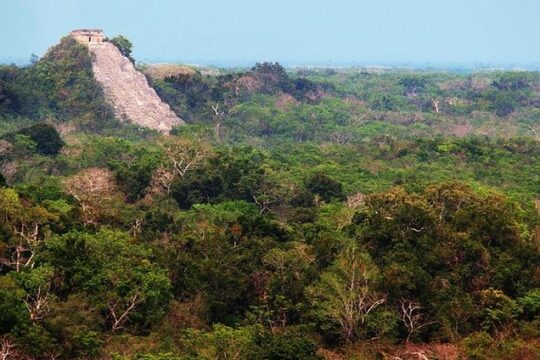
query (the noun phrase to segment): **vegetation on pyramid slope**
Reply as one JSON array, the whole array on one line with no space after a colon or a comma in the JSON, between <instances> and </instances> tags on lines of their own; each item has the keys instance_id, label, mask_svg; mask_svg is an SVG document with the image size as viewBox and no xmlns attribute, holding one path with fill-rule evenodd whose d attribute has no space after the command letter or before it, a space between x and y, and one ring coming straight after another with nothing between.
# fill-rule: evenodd
<instances>
[{"instance_id":1,"label":"vegetation on pyramid slope","mask_svg":"<svg viewBox=\"0 0 540 360\"><path fill-rule=\"evenodd\" d=\"M3 78L10 78L9 83L5 87L7 109L15 114L37 120L44 119L52 119L60 122L73 121L84 125L97 127L102 122L110 116L110 110L104 101L103 95L98 83L94 80L90 56L86 47L79 44L72 38L66 37L61 40L60 44L53 47L38 61L24 68L3 67L0 72Z\"/></svg>"}]
</instances>

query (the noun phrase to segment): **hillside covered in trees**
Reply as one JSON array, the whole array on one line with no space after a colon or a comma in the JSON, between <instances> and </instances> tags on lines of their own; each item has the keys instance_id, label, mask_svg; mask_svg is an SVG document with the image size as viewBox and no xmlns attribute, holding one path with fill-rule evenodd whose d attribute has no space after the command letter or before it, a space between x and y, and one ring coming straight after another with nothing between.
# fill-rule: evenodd
<instances>
[{"instance_id":1,"label":"hillside covered in trees","mask_svg":"<svg viewBox=\"0 0 540 360\"><path fill-rule=\"evenodd\" d=\"M85 47L66 37L29 66L1 65L0 73L0 358L12 359L539 359L540 351L540 73L512 71L453 72L394 69L286 69L276 63L262 63L240 70L138 64L157 93L186 123L166 135L117 121L93 76L90 55ZM124 37L110 40L128 57L132 46Z\"/></svg>"}]
</instances>

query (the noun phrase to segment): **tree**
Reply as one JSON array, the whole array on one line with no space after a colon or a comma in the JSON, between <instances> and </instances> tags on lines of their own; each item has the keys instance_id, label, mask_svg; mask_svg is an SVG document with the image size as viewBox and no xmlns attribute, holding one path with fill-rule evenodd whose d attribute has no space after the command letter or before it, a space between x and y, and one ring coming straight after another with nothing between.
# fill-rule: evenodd
<instances>
[{"instance_id":1,"label":"tree","mask_svg":"<svg viewBox=\"0 0 540 360\"><path fill-rule=\"evenodd\" d=\"M494 81L493 80L492 86L500 90L511 91L527 89L530 87L531 75L526 72L519 72L513 71L511 72L504 72L498 75Z\"/></svg>"},{"instance_id":2,"label":"tree","mask_svg":"<svg viewBox=\"0 0 540 360\"><path fill-rule=\"evenodd\" d=\"M518 299L519 303L523 308L524 314L528 319L532 319L540 314L540 289L533 289L526 293L522 298Z\"/></svg>"},{"instance_id":3,"label":"tree","mask_svg":"<svg viewBox=\"0 0 540 360\"><path fill-rule=\"evenodd\" d=\"M315 173L307 179L305 183L306 189L308 189L311 193L319 195L324 201L328 202L335 198L339 200L343 199L344 196L341 183L332 179L326 175L321 173Z\"/></svg>"},{"instance_id":4,"label":"tree","mask_svg":"<svg viewBox=\"0 0 540 360\"><path fill-rule=\"evenodd\" d=\"M261 84L261 90L266 93L275 94L280 91L287 92L290 84L290 80L284 68L278 63L266 62L261 63L257 63L251 70L251 72L254 76Z\"/></svg>"},{"instance_id":5,"label":"tree","mask_svg":"<svg viewBox=\"0 0 540 360\"><path fill-rule=\"evenodd\" d=\"M44 123L39 123L27 128L18 131L18 134L29 136L36 144L38 152L45 155L57 155L60 150L65 144L56 130L52 125Z\"/></svg>"},{"instance_id":6,"label":"tree","mask_svg":"<svg viewBox=\"0 0 540 360\"><path fill-rule=\"evenodd\" d=\"M28 311L31 321L36 322L42 320L47 313L49 312L50 304L55 297L51 290L52 278L54 274L54 270L49 266L41 266L19 274L16 277L17 282L20 283L20 287L25 290L26 295L23 301Z\"/></svg>"},{"instance_id":7,"label":"tree","mask_svg":"<svg viewBox=\"0 0 540 360\"><path fill-rule=\"evenodd\" d=\"M243 75L236 80L232 85L235 96L242 98L248 98L254 93L261 89L262 83L255 78L251 76L247 75Z\"/></svg>"},{"instance_id":8,"label":"tree","mask_svg":"<svg viewBox=\"0 0 540 360\"><path fill-rule=\"evenodd\" d=\"M25 295L25 291L19 287L13 276L0 276L0 337L11 332L15 329L19 328L30 321L29 314L23 301L22 300Z\"/></svg>"},{"instance_id":9,"label":"tree","mask_svg":"<svg viewBox=\"0 0 540 360\"><path fill-rule=\"evenodd\" d=\"M171 188L175 179L176 175L172 170L167 168L163 166L159 166L153 173L149 186L148 194L152 194L169 195L171 191Z\"/></svg>"},{"instance_id":10,"label":"tree","mask_svg":"<svg viewBox=\"0 0 540 360\"><path fill-rule=\"evenodd\" d=\"M431 186L419 193L408 193L401 188L367 196L366 207L358 212L353 221L358 224L358 241L363 244L380 268L385 280L382 286L393 304L401 310L402 321L408 324L409 338L426 322L421 311L439 324L435 331L445 332L444 336L458 336L472 327L478 312L474 310L472 299L491 287L500 289L513 296L532 286L538 264L538 253L531 241L520 236L514 205L500 194L491 192L478 194L468 185L452 182Z\"/></svg>"},{"instance_id":11,"label":"tree","mask_svg":"<svg viewBox=\"0 0 540 360\"><path fill-rule=\"evenodd\" d=\"M522 310L518 303L503 293L502 291L491 288L480 291L480 310L482 322L482 326L484 330L492 333L502 331L506 329L515 321Z\"/></svg>"},{"instance_id":12,"label":"tree","mask_svg":"<svg viewBox=\"0 0 540 360\"><path fill-rule=\"evenodd\" d=\"M135 328L146 329L163 316L171 299L169 278L163 270L151 262L151 251L142 245L131 244L129 236L119 231L101 230L94 235L75 231L59 236L55 236L47 240L44 259L56 269L56 277L62 280L65 288L73 292L82 292L88 296L92 303L100 308L105 316L112 332L117 332L131 325Z\"/></svg>"},{"instance_id":13,"label":"tree","mask_svg":"<svg viewBox=\"0 0 540 360\"><path fill-rule=\"evenodd\" d=\"M164 180L172 181L171 185L169 189L172 196L176 201L179 207L183 209L189 209L193 205L199 203L214 203L218 201L223 192L223 180L221 174L214 161L204 164L197 168L189 172L182 178L177 177L171 180L165 179ZM173 174L169 172L164 172L163 175L168 176Z\"/></svg>"},{"instance_id":14,"label":"tree","mask_svg":"<svg viewBox=\"0 0 540 360\"><path fill-rule=\"evenodd\" d=\"M236 329L217 324L213 326L212 331L205 332L194 330L188 330L183 339L183 344L193 356L203 359L230 360L253 359L259 359L259 355L260 350L255 341L257 328L251 327L245 327Z\"/></svg>"},{"instance_id":15,"label":"tree","mask_svg":"<svg viewBox=\"0 0 540 360\"><path fill-rule=\"evenodd\" d=\"M318 360L323 358L318 355L318 346L305 327L300 326L296 327L289 327L278 332L260 331L256 339L257 344L260 344L261 351L260 352L261 358L271 360Z\"/></svg>"},{"instance_id":16,"label":"tree","mask_svg":"<svg viewBox=\"0 0 540 360\"><path fill-rule=\"evenodd\" d=\"M165 162L164 166L172 171L176 175L183 178L188 171L195 168L205 161L212 153L212 149L204 140L200 139L195 140L175 137L163 141L161 145L165 156Z\"/></svg>"},{"instance_id":17,"label":"tree","mask_svg":"<svg viewBox=\"0 0 540 360\"><path fill-rule=\"evenodd\" d=\"M173 184L177 179L182 180L188 172L195 170L211 157L213 152L211 147L205 141L201 140L176 137L172 137L161 141L160 145L164 158L161 164L157 167L152 176L150 187L152 193L169 195Z\"/></svg>"},{"instance_id":18,"label":"tree","mask_svg":"<svg viewBox=\"0 0 540 360\"><path fill-rule=\"evenodd\" d=\"M489 110L495 111L496 115L503 117L508 115L512 113L520 105L515 93L510 91L500 90L496 90L494 89L486 93L486 96L490 104Z\"/></svg>"},{"instance_id":19,"label":"tree","mask_svg":"<svg viewBox=\"0 0 540 360\"><path fill-rule=\"evenodd\" d=\"M106 329L106 325L99 307L95 306L88 295L83 293L72 293L66 298L58 298L50 304L49 310L43 322L56 339L62 339L62 357L76 359L97 358L100 352L103 341L103 329Z\"/></svg>"},{"instance_id":20,"label":"tree","mask_svg":"<svg viewBox=\"0 0 540 360\"><path fill-rule=\"evenodd\" d=\"M127 57L130 61L134 63L134 59L131 56L133 45L127 38L121 35L119 35L111 39L108 39L109 42L116 46L123 56Z\"/></svg>"},{"instance_id":21,"label":"tree","mask_svg":"<svg viewBox=\"0 0 540 360\"><path fill-rule=\"evenodd\" d=\"M267 154L250 146L241 146L222 149L219 152L219 158L216 166L222 179L224 196L231 199L240 199L252 202L254 201L253 196L260 194L259 191L266 175L265 162L267 158ZM269 185L270 181L265 183Z\"/></svg>"},{"instance_id":22,"label":"tree","mask_svg":"<svg viewBox=\"0 0 540 360\"><path fill-rule=\"evenodd\" d=\"M300 317L299 310L305 301L304 294L304 288L312 279L313 273L314 257L312 253L312 249L307 245L299 243L293 243L289 249L285 250L278 248L271 249L262 259L265 270L264 276L267 280L264 288L257 291L262 294L260 301L264 309L262 322L268 324L273 332L277 332L277 329L285 329L289 323Z\"/></svg>"},{"instance_id":23,"label":"tree","mask_svg":"<svg viewBox=\"0 0 540 360\"><path fill-rule=\"evenodd\" d=\"M405 90L405 95L408 97L416 97L419 91L422 91L426 85L427 82L425 78L416 76L406 76L399 80L399 84L403 86Z\"/></svg>"},{"instance_id":24,"label":"tree","mask_svg":"<svg viewBox=\"0 0 540 360\"><path fill-rule=\"evenodd\" d=\"M143 197L148 191L152 192L153 186L148 189L149 185L152 185L152 178L154 173L159 165L160 157L158 153L142 148L137 147L129 150L121 159L109 160L107 164L114 169L116 183L120 186L122 192L126 194L128 201L133 202Z\"/></svg>"},{"instance_id":25,"label":"tree","mask_svg":"<svg viewBox=\"0 0 540 360\"><path fill-rule=\"evenodd\" d=\"M17 356L17 351L16 351L14 342L8 337L7 336L3 336L0 340L0 360L8 360L13 358Z\"/></svg>"},{"instance_id":26,"label":"tree","mask_svg":"<svg viewBox=\"0 0 540 360\"><path fill-rule=\"evenodd\" d=\"M19 272L26 268L34 267L36 247L43 238L44 227L57 221L59 217L51 213L41 206L26 205L15 190L7 188L0 188L0 227L4 233L8 235L6 241L0 242L0 260L2 265Z\"/></svg>"},{"instance_id":27,"label":"tree","mask_svg":"<svg viewBox=\"0 0 540 360\"><path fill-rule=\"evenodd\" d=\"M414 301L405 299L401 299L399 302L399 306L398 311L400 315L400 318L407 330L407 334L406 341L408 343L413 333L418 332L422 328L429 325L435 322L431 322L425 321L425 316L421 313L422 308L420 304Z\"/></svg>"},{"instance_id":28,"label":"tree","mask_svg":"<svg viewBox=\"0 0 540 360\"><path fill-rule=\"evenodd\" d=\"M16 94L17 100L16 108L19 113L39 120L48 117L54 117L60 120L73 120L82 121L84 117L91 121L94 128L99 121L111 116L110 108L105 103L102 89L93 77L91 58L87 47L79 43L72 37L68 36L63 38L59 44L53 47L36 63L26 69L23 76L18 77Z\"/></svg>"},{"instance_id":29,"label":"tree","mask_svg":"<svg viewBox=\"0 0 540 360\"><path fill-rule=\"evenodd\" d=\"M290 191L290 184L289 179L278 177L278 172L267 166L262 167L262 173L257 182L254 183L249 189L253 201L259 206L261 214L271 210L272 206L278 206L283 203L289 197L288 195Z\"/></svg>"},{"instance_id":30,"label":"tree","mask_svg":"<svg viewBox=\"0 0 540 360\"><path fill-rule=\"evenodd\" d=\"M96 168L89 168L79 172L79 173L68 178L64 182L65 190L78 201L81 207L84 224L90 224L97 225L105 211L110 210L110 206L113 200L121 196L115 183L113 174L108 169Z\"/></svg>"},{"instance_id":31,"label":"tree","mask_svg":"<svg viewBox=\"0 0 540 360\"><path fill-rule=\"evenodd\" d=\"M32 139L30 136L21 134L15 134L13 138L13 148L12 152L15 156L20 157L29 157L36 152L37 148L37 144Z\"/></svg>"},{"instance_id":32,"label":"tree","mask_svg":"<svg viewBox=\"0 0 540 360\"><path fill-rule=\"evenodd\" d=\"M386 296L376 291L376 284L379 279L378 269L367 254L362 252L354 245L348 245L338 256L331 267L322 273L319 281L310 290L314 304L324 319L339 323L343 337L348 341L359 335L359 327L365 325L366 319L371 312L386 301Z\"/></svg>"},{"instance_id":33,"label":"tree","mask_svg":"<svg viewBox=\"0 0 540 360\"><path fill-rule=\"evenodd\" d=\"M30 57L30 64L32 65L36 64L39 60L39 56L34 53L32 53Z\"/></svg>"}]
</instances>

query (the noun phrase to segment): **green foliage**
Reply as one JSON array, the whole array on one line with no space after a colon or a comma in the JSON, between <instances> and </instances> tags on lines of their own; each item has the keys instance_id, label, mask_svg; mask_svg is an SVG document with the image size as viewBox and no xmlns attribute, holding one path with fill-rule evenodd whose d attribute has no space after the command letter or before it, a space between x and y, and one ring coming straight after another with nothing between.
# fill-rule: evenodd
<instances>
[{"instance_id":1,"label":"green foliage","mask_svg":"<svg viewBox=\"0 0 540 360\"><path fill-rule=\"evenodd\" d=\"M116 46L123 56L127 57L130 61L134 62L134 60L131 56L133 45L127 38L121 35L119 35L115 37L107 40L111 43Z\"/></svg>"},{"instance_id":2,"label":"green foliage","mask_svg":"<svg viewBox=\"0 0 540 360\"><path fill-rule=\"evenodd\" d=\"M429 299L429 311L445 308L445 312L438 314L440 323L474 321L475 309L464 307L464 293L451 291L455 285L472 295L479 291L486 296L479 306L485 311L483 326L490 331L507 327L520 313L516 302L498 290L490 290L489 287L497 287L514 296L518 295L532 284L534 276L529 267L535 267L538 259L536 254L534 259L523 256L533 244L520 240L513 210L502 196L494 194L477 195L469 188L461 184L444 184L427 188L422 194L409 194L399 189L374 195L367 199L367 211L357 215L354 220L359 224L358 241L365 246L381 268L385 280L383 286L390 299L411 298ZM480 221L479 215L486 218L487 222ZM512 267L511 263L522 265Z\"/></svg>"},{"instance_id":3,"label":"green foliage","mask_svg":"<svg viewBox=\"0 0 540 360\"><path fill-rule=\"evenodd\" d=\"M125 327L124 322L136 328L146 328L159 319L165 314L170 298L170 285L169 280L165 273L149 261L150 253L148 249L140 245L130 244L128 236L118 231L103 230L94 235L77 232L73 232L48 239L46 243L46 260L57 269L57 276L63 277L64 291L86 293L93 303L107 313L107 320L112 322L113 331ZM123 322L115 324L116 319L133 305L133 311L129 310L128 315Z\"/></svg>"},{"instance_id":4,"label":"green foliage","mask_svg":"<svg viewBox=\"0 0 540 360\"><path fill-rule=\"evenodd\" d=\"M421 92L425 87L427 82L425 78L417 76L412 76L408 75L410 76L406 76L399 80L399 84L403 86L405 90L405 96L417 96L419 92Z\"/></svg>"},{"instance_id":5,"label":"green foliage","mask_svg":"<svg viewBox=\"0 0 540 360\"><path fill-rule=\"evenodd\" d=\"M540 349L530 342L511 339L495 339L485 332L478 332L464 339L465 356L471 359L478 360L500 359L511 360L518 358L527 358L536 359L540 354Z\"/></svg>"},{"instance_id":6,"label":"green foliage","mask_svg":"<svg viewBox=\"0 0 540 360\"><path fill-rule=\"evenodd\" d=\"M365 332L366 322L371 312L385 301L385 296L377 293L376 287L379 280L379 270L368 255L359 251L357 247L353 245L344 249L337 257L333 264L325 271L321 273L320 279L309 292L322 321L339 325L343 338L349 341ZM331 325L321 325L325 327L331 327Z\"/></svg>"},{"instance_id":7,"label":"green foliage","mask_svg":"<svg viewBox=\"0 0 540 360\"><path fill-rule=\"evenodd\" d=\"M350 69L286 69L276 63L265 63L240 71L190 68L158 78L148 72L149 82L172 108L191 124L175 129L170 137L110 122L110 112L93 77L88 50L68 38L28 67L0 66L0 239L0 336L13 344L22 358L211 359L316 359L327 351L364 358L361 348L397 350L409 341L459 344L462 357L486 359L536 358L539 317L538 297L540 257L537 246L539 217L533 201L538 197L540 164L538 93L540 78L537 73L511 72L454 73ZM132 46L119 37L116 44L127 57ZM99 212L94 222L86 215ZM62 129L63 140L53 128Z\"/></svg>"},{"instance_id":8,"label":"green foliage","mask_svg":"<svg viewBox=\"0 0 540 360\"><path fill-rule=\"evenodd\" d=\"M41 92L48 102L48 107L51 111L58 112L60 117L64 119L69 117L80 116L86 113L91 113L97 117L102 116L104 111L100 102L102 95L101 91L93 77L90 56L86 47L78 43L72 38L63 38L60 44L54 47L33 66L29 68L23 81L30 82L36 90Z\"/></svg>"},{"instance_id":9,"label":"green foliage","mask_svg":"<svg viewBox=\"0 0 540 360\"><path fill-rule=\"evenodd\" d=\"M64 145L64 143L60 136L54 127L48 124L44 123L38 123L30 127L19 130L18 134L29 136L32 141L36 143L36 147L38 152L44 155L57 155L60 150Z\"/></svg>"},{"instance_id":10,"label":"green foliage","mask_svg":"<svg viewBox=\"0 0 540 360\"><path fill-rule=\"evenodd\" d=\"M532 289L526 294L522 297L518 299L519 304L521 305L525 314L527 318L531 319L540 315L540 289Z\"/></svg>"},{"instance_id":11,"label":"green foliage","mask_svg":"<svg viewBox=\"0 0 540 360\"><path fill-rule=\"evenodd\" d=\"M116 159L109 162L109 166L114 170L116 179L121 186L122 190L128 195L128 201L134 201L143 197L147 188L150 184L153 172L154 172L157 166L157 160L158 156L153 152L149 152L139 149L133 149L132 153L124 153L122 160Z\"/></svg>"},{"instance_id":12,"label":"green foliage","mask_svg":"<svg viewBox=\"0 0 540 360\"><path fill-rule=\"evenodd\" d=\"M493 341L489 334L484 332L480 332L469 337L465 339L464 343L467 350L467 354L470 358L478 360L482 360L486 359L486 360L490 358L486 348L490 346Z\"/></svg>"},{"instance_id":13,"label":"green foliage","mask_svg":"<svg viewBox=\"0 0 540 360\"><path fill-rule=\"evenodd\" d=\"M507 296L501 291L490 288L482 291L481 296L481 303L483 310L483 318L482 327L487 331L493 331L500 330L509 325L519 316L521 309L516 302Z\"/></svg>"},{"instance_id":14,"label":"green foliage","mask_svg":"<svg viewBox=\"0 0 540 360\"><path fill-rule=\"evenodd\" d=\"M343 192L341 183L340 183L321 173L316 173L306 180L305 187L313 194L319 195L324 201L328 202L333 199L337 199L339 200L343 199Z\"/></svg>"},{"instance_id":15,"label":"green foliage","mask_svg":"<svg viewBox=\"0 0 540 360\"><path fill-rule=\"evenodd\" d=\"M22 289L18 287L15 281L11 277L0 276L0 334L4 334L8 333L17 327L23 326L30 320L23 301L22 300L24 293Z\"/></svg>"},{"instance_id":16,"label":"green foliage","mask_svg":"<svg viewBox=\"0 0 540 360\"><path fill-rule=\"evenodd\" d=\"M65 299L53 303L49 313L45 320L48 329L55 337L62 340L63 344L62 348L64 356L68 358L97 358L103 345L103 337L104 321L97 308L94 307L83 294L70 295Z\"/></svg>"},{"instance_id":17,"label":"green foliage","mask_svg":"<svg viewBox=\"0 0 540 360\"><path fill-rule=\"evenodd\" d=\"M187 353L193 358L204 359L218 359L222 360L229 359L245 359L243 358L257 359L262 358L259 356L258 347L254 341L256 334L256 328L244 328L234 329L223 325L215 324L210 332L204 332L193 330L188 331L184 337L183 342L183 346L187 349Z\"/></svg>"},{"instance_id":18,"label":"green foliage","mask_svg":"<svg viewBox=\"0 0 540 360\"><path fill-rule=\"evenodd\" d=\"M60 121L64 121L76 119L79 126L91 129L98 129L111 115L111 111L105 104L102 91L93 76L90 56L86 47L70 37L64 37L59 44L53 47L37 62L25 68L0 67L0 83L4 82L3 89L4 98L3 105L10 112L34 119L52 118ZM41 132L41 136L45 136L45 127L38 127L33 131ZM54 151L55 146L45 151ZM50 131L48 136L55 136ZM48 141L56 141L53 137Z\"/></svg>"},{"instance_id":19,"label":"green foliage","mask_svg":"<svg viewBox=\"0 0 540 360\"><path fill-rule=\"evenodd\" d=\"M284 332L272 333L257 326L245 327L234 329L219 324L213 326L212 331L206 332L189 330L184 334L182 342L189 358L206 359L263 359L276 360L280 359L295 360L312 360L321 359L316 354L316 343L298 328L292 328Z\"/></svg>"},{"instance_id":20,"label":"green foliage","mask_svg":"<svg viewBox=\"0 0 540 360\"><path fill-rule=\"evenodd\" d=\"M317 343L306 333L306 329L302 328L292 328L283 332L279 332L274 334L270 333L266 333L260 334L257 340L261 349L260 356L265 359L274 360L314 360L321 359L321 357L317 355Z\"/></svg>"},{"instance_id":21,"label":"green foliage","mask_svg":"<svg viewBox=\"0 0 540 360\"><path fill-rule=\"evenodd\" d=\"M16 134L13 139L13 153L17 156L22 157L29 156L36 152L37 148L37 144L30 136L21 134Z\"/></svg>"}]
</instances>

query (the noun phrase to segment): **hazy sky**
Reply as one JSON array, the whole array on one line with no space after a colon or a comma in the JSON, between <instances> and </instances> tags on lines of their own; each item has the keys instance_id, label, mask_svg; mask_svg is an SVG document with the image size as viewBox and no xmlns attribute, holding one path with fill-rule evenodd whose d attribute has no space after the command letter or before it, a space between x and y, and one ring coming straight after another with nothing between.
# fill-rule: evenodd
<instances>
[{"instance_id":1,"label":"hazy sky","mask_svg":"<svg viewBox=\"0 0 540 360\"><path fill-rule=\"evenodd\" d=\"M540 0L175 0L0 0L0 59L28 59L31 53L42 54L72 29L86 27L103 29L108 37L124 33L134 44L135 59L147 61L177 61L191 63L241 65L264 60L279 61L288 65L311 64L374 64L418 62L425 63L540 63Z\"/></svg>"}]
</instances>

